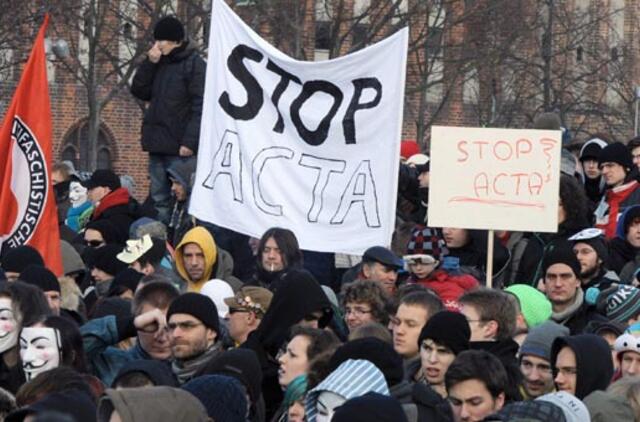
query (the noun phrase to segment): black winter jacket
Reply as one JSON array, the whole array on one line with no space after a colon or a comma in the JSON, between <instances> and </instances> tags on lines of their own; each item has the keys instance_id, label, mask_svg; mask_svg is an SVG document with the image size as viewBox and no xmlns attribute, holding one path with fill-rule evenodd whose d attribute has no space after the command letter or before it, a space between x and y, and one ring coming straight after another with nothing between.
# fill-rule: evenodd
<instances>
[{"instance_id":1,"label":"black winter jacket","mask_svg":"<svg viewBox=\"0 0 640 422\"><path fill-rule=\"evenodd\" d=\"M146 59L137 70L132 83L131 92L138 99L150 102L144 116L142 128L142 144L143 150L153 154L170 155L178 156L180 146L185 146L197 153L204 92L206 64L195 50L188 48L188 41L183 45L175 48L169 55L161 57L157 65Z\"/></svg>"}]
</instances>

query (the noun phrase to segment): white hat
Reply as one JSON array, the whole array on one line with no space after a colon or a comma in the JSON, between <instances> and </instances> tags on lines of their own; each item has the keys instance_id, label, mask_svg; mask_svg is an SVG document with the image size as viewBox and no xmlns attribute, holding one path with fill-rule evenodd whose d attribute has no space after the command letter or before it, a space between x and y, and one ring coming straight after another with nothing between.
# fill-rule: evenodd
<instances>
[{"instance_id":1,"label":"white hat","mask_svg":"<svg viewBox=\"0 0 640 422\"><path fill-rule=\"evenodd\" d=\"M153 247L153 242L148 234L145 234L142 238L138 239L127 240L126 245L122 252L117 255L117 259L127 264L131 264L139 259L147 252Z\"/></svg>"},{"instance_id":2,"label":"white hat","mask_svg":"<svg viewBox=\"0 0 640 422\"><path fill-rule=\"evenodd\" d=\"M414 165L412 166L427 164L430 160L430 159L428 155L419 153L420 154L415 154L408 158L406 162L407 165Z\"/></svg>"},{"instance_id":3,"label":"white hat","mask_svg":"<svg viewBox=\"0 0 640 422\"><path fill-rule=\"evenodd\" d=\"M234 297L234 292L230 285L225 281L218 279L213 279L205 282L200 290L200 294L207 296L215 303L220 318L225 318L229 311L229 307L224 301L225 298Z\"/></svg>"},{"instance_id":4,"label":"white hat","mask_svg":"<svg viewBox=\"0 0 640 422\"><path fill-rule=\"evenodd\" d=\"M546 394L536 399L539 400L549 402L561 408L567 422L590 422L591 418L588 409L582 401L573 395L565 391L559 391L552 393Z\"/></svg>"}]
</instances>

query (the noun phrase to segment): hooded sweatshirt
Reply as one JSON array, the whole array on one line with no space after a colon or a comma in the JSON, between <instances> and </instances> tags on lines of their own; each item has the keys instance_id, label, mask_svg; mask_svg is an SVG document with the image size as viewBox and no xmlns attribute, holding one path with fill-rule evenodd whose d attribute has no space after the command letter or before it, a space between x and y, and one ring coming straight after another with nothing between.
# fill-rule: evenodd
<instances>
[{"instance_id":1,"label":"hooded sweatshirt","mask_svg":"<svg viewBox=\"0 0 640 422\"><path fill-rule=\"evenodd\" d=\"M551 362L554 372L554 378L557 373L557 369L555 365L557 357L561 349L567 346L573 351L576 357L576 371L577 375L575 396L581 400L594 391L599 390L606 390L612 378L614 371L609 345L602 337L592 334L581 334L579 335L557 338L552 345L551 358Z\"/></svg>"},{"instance_id":2,"label":"hooded sweatshirt","mask_svg":"<svg viewBox=\"0 0 640 422\"><path fill-rule=\"evenodd\" d=\"M205 422L209 420L206 410L199 400L187 392L176 388L164 387L148 387L125 389L121 390L107 389L106 394L98 405L98 422L108 422L114 410L118 412L122 422L174 422L178 421Z\"/></svg>"},{"instance_id":3,"label":"hooded sweatshirt","mask_svg":"<svg viewBox=\"0 0 640 422\"><path fill-rule=\"evenodd\" d=\"M366 393L373 392L389 396L389 390L383 374L377 367L367 360L353 360L349 359L343 363L307 394L305 402L306 417L308 422L315 422L317 414L316 406L319 395L325 391L332 392L343 397L347 400L365 395Z\"/></svg>"},{"instance_id":4,"label":"hooded sweatshirt","mask_svg":"<svg viewBox=\"0 0 640 422\"><path fill-rule=\"evenodd\" d=\"M309 272L302 270L291 270L283 278L282 284L274 294L271 303L258 328L250 334L247 340L241 347L253 350L257 356L263 372L262 390L267 408L267 417L270 418L278 408L283 398L282 390L278 382L278 371L279 365L276 359L277 354L280 348L288 339L290 329L301 321L305 316L318 311L322 311L323 315L318 322L318 327L323 328L330 322L333 315L331 304L320 285Z\"/></svg>"}]
</instances>

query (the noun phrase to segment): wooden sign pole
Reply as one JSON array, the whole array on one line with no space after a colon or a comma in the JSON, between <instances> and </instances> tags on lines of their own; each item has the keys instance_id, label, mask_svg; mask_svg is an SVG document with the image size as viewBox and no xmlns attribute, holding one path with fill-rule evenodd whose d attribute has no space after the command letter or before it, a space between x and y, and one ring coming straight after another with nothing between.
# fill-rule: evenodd
<instances>
[{"instance_id":1,"label":"wooden sign pole","mask_svg":"<svg viewBox=\"0 0 640 422\"><path fill-rule=\"evenodd\" d=\"M487 249L487 253L486 276L486 285L488 288L492 288L493 264L494 239L494 230L488 230Z\"/></svg>"}]
</instances>

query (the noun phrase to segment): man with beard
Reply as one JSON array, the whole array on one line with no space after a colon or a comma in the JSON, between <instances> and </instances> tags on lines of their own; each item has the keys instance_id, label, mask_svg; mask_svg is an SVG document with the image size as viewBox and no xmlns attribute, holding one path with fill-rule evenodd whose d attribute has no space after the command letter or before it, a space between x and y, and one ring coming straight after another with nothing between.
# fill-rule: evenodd
<instances>
[{"instance_id":1,"label":"man with beard","mask_svg":"<svg viewBox=\"0 0 640 422\"><path fill-rule=\"evenodd\" d=\"M196 293L191 292L183 294L173 301L167 313L167 325L173 358L172 369L180 384L184 384L191 379L212 359L222 352L218 334L220 330L219 319L217 309L214 303L209 297Z\"/></svg>"},{"instance_id":2,"label":"man with beard","mask_svg":"<svg viewBox=\"0 0 640 422\"><path fill-rule=\"evenodd\" d=\"M523 377L522 386L522 394L525 399L535 399L543 395L554 391L554 380L551 361L551 347L555 338L569 336L569 329L551 321L548 321L530 330L519 351L520 371Z\"/></svg>"},{"instance_id":3,"label":"man with beard","mask_svg":"<svg viewBox=\"0 0 640 422\"><path fill-rule=\"evenodd\" d=\"M606 265L608 255L607 246L602 235L603 233L600 229L592 228L583 230L568 239L573 243L573 250L580 264L580 272L579 276L584 291L591 287L596 287L601 290L610 287L612 283L620 281L615 273L607 270Z\"/></svg>"}]
</instances>

